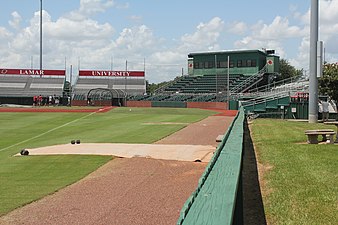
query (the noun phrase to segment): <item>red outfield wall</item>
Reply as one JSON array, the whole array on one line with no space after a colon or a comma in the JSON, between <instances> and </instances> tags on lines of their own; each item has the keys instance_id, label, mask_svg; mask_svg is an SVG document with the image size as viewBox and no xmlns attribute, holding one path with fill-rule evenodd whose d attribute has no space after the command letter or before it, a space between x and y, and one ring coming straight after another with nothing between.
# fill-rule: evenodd
<instances>
[{"instance_id":1,"label":"red outfield wall","mask_svg":"<svg viewBox=\"0 0 338 225\"><path fill-rule=\"evenodd\" d=\"M152 107L152 102L150 101L127 101L127 102L126 106L129 107Z\"/></svg>"}]
</instances>

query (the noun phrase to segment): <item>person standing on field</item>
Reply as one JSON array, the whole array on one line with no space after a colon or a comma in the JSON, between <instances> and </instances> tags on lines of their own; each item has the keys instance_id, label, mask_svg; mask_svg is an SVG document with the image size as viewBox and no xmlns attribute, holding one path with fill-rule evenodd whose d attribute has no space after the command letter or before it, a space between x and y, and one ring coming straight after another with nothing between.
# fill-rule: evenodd
<instances>
[{"instance_id":1,"label":"person standing on field","mask_svg":"<svg viewBox=\"0 0 338 225\"><path fill-rule=\"evenodd\" d=\"M326 100L322 101L321 100L322 108L322 116L323 122L324 122L328 121L329 117L329 102Z\"/></svg>"}]
</instances>

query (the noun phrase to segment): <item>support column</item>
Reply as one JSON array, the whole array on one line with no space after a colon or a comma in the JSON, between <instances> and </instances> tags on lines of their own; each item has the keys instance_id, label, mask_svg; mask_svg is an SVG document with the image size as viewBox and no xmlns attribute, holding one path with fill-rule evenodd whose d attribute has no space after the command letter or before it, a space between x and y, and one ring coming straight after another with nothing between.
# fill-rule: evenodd
<instances>
[{"instance_id":1,"label":"support column","mask_svg":"<svg viewBox=\"0 0 338 225\"><path fill-rule=\"evenodd\" d=\"M318 121L318 89L317 68L317 52L318 30L318 0L312 0L311 3L311 13L310 36L310 51L309 70L310 68L309 80L310 84L309 89L309 123L317 123Z\"/></svg>"}]
</instances>

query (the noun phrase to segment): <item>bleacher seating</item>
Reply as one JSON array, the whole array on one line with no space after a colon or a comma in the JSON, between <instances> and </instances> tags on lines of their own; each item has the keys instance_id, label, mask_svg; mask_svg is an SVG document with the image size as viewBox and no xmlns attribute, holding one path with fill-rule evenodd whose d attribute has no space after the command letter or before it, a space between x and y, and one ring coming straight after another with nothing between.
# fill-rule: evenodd
<instances>
[{"instance_id":1,"label":"bleacher seating","mask_svg":"<svg viewBox=\"0 0 338 225\"><path fill-rule=\"evenodd\" d=\"M155 101L162 102L160 101L173 102L215 102L216 100L220 101L225 101L226 97L227 96L221 95L216 96L215 94L192 94L176 93L174 94L167 94L147 95L136 95L130 96L129 95L128 100L133 101Z\"/></svg>"},{"instance_id":2,"label":"bleacher seating","mask_svg":"<svg viewBox=\"0 0 338 225\"><path fill-rule=\"evenodd\" d=\"M145 100L147 101L163 101L170 98L170 95L166 94L159 94L161 95L156 95L150 96Z\"/></svg>"},{"instance_id":3,"label":"bleacher seating","mask_svg":"<svg viewBox=\"0 0 338 225\"><path fill-rule=\"evenodd\" d=\"M25 75L8 75L0 74L0 97L32 97L36 95L48 96L51 95L62 96L65 79L65 76L41 76L43 77L33 75L29 76Z\"/></svg>"},{"instance_id":4,"label":"bleacher seating","mask_svg":"<svg viewBox=\"0 0 338 225\"><path fill-rule=\"evenodd\" d=\"M216 95L198 95L200 96L196 96L189 101L193 102L211 102L215 100L216 99Z\"/></svg>"},{"instance_id":5,"label":"bleacher seating","mask_svg":"<svg viewBox=\"0 0 338 225\"><path fill-rule=\"evenodd\" d=\"M89 92L90 90L98 88L111 89L117 89L122 90L128 94L131 95L140 95L144 94L145 90L145 84L144 77L140 78L136 77L127 77L129 78L121 77L93 77L87 76L81 77L81 75L78 79L74 88L74 92L77 94L85 94Z\"/></svg>"},{"instance_id":6,"label":"bleacher seating","mask_svg":"<svg viewBox=\"0 0 338 225\"><path fill-rule=\"evenodd\" d=\"M196 93L194 94L203 93L210 93L223 92L227 91L227 86L228 80L227 75L223 74L214 75L210 74L206 74L208 75L190 77L192 76L183 76L171 85L165 88L164 92L175 93ZM231 88L246 80L246 76L241 74L232 74L229 78L229 87Z\"/></svg>"},{"instance_id":7,"label":"bleacher seating","mask_svg":"<svg viewBox=\"0 0 338 225\"><path fill-rule=\"evenodd\" d=\"M144 100L149 96L145 95L130 95L128 98L128 100L133 101L140 101Z\"/></svg>"},{"instance_id":8,"label":"bleacher seating","mask_svg":"<svg viewBox=\"0 0 338 225\"><path fill-rule=\"evenodd\" d=\"M174 95L170 96L167 100L166 98L166 101L175 101L184 102L189 101L191 101L189 100L194 98L194 95L190 95L186 94L188 95L176 94L178 95Z\"/></svg>"}]
</instances>

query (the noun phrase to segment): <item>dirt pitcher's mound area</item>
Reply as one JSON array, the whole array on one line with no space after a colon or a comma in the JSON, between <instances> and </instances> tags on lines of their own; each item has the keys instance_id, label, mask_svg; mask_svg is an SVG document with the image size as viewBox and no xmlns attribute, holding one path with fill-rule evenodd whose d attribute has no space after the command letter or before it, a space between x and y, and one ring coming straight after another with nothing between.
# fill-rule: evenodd
<instances>
[{"instance_id":1,"label":"dirt pitcher's mound area","mask_svg":"<svg viewBox=\"0 0 338 225\"><path fill-rule=\"evenodd\" d=\"M196 188L199 180L207 164L174 160L164 160L134 157L132 158L118 158L109 162L99 169L80 181L53 194L16 210L0 218L0 224L32 224L36 225L43 224L101 224L134 225L169 225L176 224L181 208L189 196ZM192 124L170 136L159 141L155 145L199 145L216 146L216 136L224 134L234 117L212 116L197 123ZM178 154L185 155L184 150ZM141 153L135 150L134 155Z\"/></svg>"}]
</instances>

